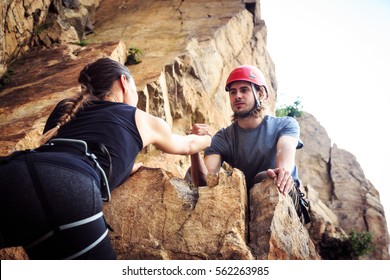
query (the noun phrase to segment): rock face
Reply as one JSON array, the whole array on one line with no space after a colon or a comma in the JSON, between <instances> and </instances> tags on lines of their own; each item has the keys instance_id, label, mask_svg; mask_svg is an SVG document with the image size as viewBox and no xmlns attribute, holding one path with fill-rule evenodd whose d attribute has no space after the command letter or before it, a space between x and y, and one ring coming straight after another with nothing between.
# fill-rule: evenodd
<instances>
[{"instance_id":1,"label":"rock face","mask_svg":"<svg viewBox=\"0 0 390 280\"><path fill-rule=\"evenodd\" d=\"M320 259L320 258L306 228L302 225L292 204L291 198L281 195L270 178L254 186L250 191L249 206L250 204L250 221L249 226L250 236L249 241L253 252L257 259L270 260L276 260L281 259L285 260L300 259Z\"/></svg>"},{"instance_id":2,"label":"rock face","mask_svg":"<svg viewBox=\"0 0 390 280\"><path fill-rule=\"evenodd\" d=\"M214 187L205 187L195 188L188 182L172 175L161 169L143 168L122 186L112 192L112 202L105 205L104 211L107 221L114 229L111 238L120 259L261 259L320 259L306 229L300 222L290 199L284 198L277 190L272 180L262 182L254 187L250 194L250 222L247 216L247 193L242 172L236 170L229 172L220 172L218 185Z\"/></svg>"},{"instance_id":3,"label":"rock face","mask_svg":"<svg viewBox=\"0 0 390 280\"><path fill-rule=\"evenodd\" d=\"M231 176L223 178L224 183L214 188L202 187L194 190L188 182L175 177L161 169L144 169L134 175L132 179L113 192L113 203L106 204L104 211L108 222L112 221L113 232L111 236L119 258L124 259L252 259L253 257L249 249L246 245L246 207L247 203L246 190L242 180L242 175L235 173Z\"/></svg>"},{"instance_id":4,"label":"rock face","mask_svg":"<svg viewBox=\"0 0 390 280\"><path fill-rule=\"evenodd\" d=\"M311 114L305 113L299 120L301 131L301 138L306 146L297 153L297 163L302 181L307 187L311 210L314 220L309 227L311 235L318 245L323 235L335 237L343 230L348 233L353 230L357 232L372 232L374 248L369 257L373 259L390 259L388 250L389 238L384 210L381 204L378 191L365 177L364 173L355 157L349 152L330 145L330 140L323 128ZM317 137L312 137L313 133Z\"/></svg>"},{"instance_id":5,"label":"rock face","mask_svg":"<svg viewBox=\"0 0 390 280\"><path fill-rule=\"evenodd\" d=\"M32 47L41 46L49 47L54 44L78 43L83 40L88 33L92 32L96 9L99 5L100 0L76 0L72 1L64 0L33 0L29 1L12 0L10 1L0 1L0 10L2 21L0 28L0 76L7 72L7 64L16 58L29 52Z\"/></svg>"},{"instance_id":6,"label":"rock face","mask_svg":"<svg viewBox=\"0 0 390 280\"><path fill-rule=\"evenodd\" d=\"M0 36L1 40L0 53L0 60L3 69L0 71L0 75L4 74L5 67L5 63L17 57L20 53L24 53L28 51L32 45L32 39L33 35L38 34L43 26L49 11L50 0L35 0L28 3L28 4L23 1L1 1L0 6L0 10L2 17L1 32Z\"/></svg>"},{"instance_id":7,"label":"rock face","mask_svg":"<svg viewBox=\"0 0 390 280\"><path fill-rule=\"evenodd\" d=\"M266 26L261 19L259 1L222 0L202 2L191 0L184 1L96 0L60 1L33 1L27 6L21 1L0 2L4 30L0 30L0 81L0 156L16 150L35 147L48 115L59 100L74 95L79 89L76 82L79 71L86 64L104 55L126 63L129 47L142 49L141 63L128 66L135 78L140 98L139 107L152 114L164 118L177 133L183 134L195 122L206 122L215 130L230 123L230 107L224 87L225 79L232 68L240 64L253 64L259 66L266 76L270 92L270 114L274 111L277 87L273 63L266 49ZM385 218L378 193L368 180L352 155L345 151L332 146L324 128L308 113L299 120L305 148L298 152L297 161L301 177L310 206L312 222L304 227L299 222L291 201L278 193L272 182L265 181L251 189L248 198L241 172L236 170L221 172L218 186L195 188L182 179L189 165L188 157L163 154L153 147L146 148L137 158L146 166L113 192L113 200L104 206L104 212L114 231L110 235L119 259L320 259L321 249L329 238L337 238L351 230L372 232L374 249L366 259L389 259L388 247L389 241ZM0 250L0 259L22 259L27 257L19 247Z\"/></svg>"}]
</instances>

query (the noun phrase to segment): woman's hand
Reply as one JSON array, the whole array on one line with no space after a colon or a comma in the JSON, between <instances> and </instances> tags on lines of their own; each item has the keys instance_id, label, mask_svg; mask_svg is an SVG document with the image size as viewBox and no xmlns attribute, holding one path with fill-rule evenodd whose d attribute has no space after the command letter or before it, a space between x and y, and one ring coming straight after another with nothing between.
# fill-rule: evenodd
<instances>
[{"instance_id":1,"label":"woman's hand","mask_svg":"<svg viewBox=\"0 0 390 280\"><path fill-rule=\"evenodd\" d=\"M143 165L142 161L141 163L135 163L133 166L133 168L130 174L131 175L132 175L136 172L137 172L139 168L143 166Z\"/></svg>"}]
</instances>

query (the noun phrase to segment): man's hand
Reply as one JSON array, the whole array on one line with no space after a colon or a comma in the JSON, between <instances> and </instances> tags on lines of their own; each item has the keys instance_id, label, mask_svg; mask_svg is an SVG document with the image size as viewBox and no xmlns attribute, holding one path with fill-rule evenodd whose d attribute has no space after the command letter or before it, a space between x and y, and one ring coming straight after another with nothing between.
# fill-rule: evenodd
<instances>
[{"instance_id":1,"label":"man's hand","mask_svg":"<svg viewBox=\"0 0 390 280\"><path fill-rule=\"evenodd\" d=\"M276 185L281 193L286 196L293 187L294 185L294 181L289 171L283 168L277 168L273 169L269 169L267 170L267 174L270 178L274 179Z\"/></svg>"},{"instance_id":2,"label":"man's hand","mask_svg":"<svg viewBox=\"0 0 390 280\"><path fill-rule=\"evenodd\" d=\"M191 155L191 174L192 182L193 182L195 186L199 187L200 186L206 186L207 184L207 175L209 171L208 170L204 162L199 153L196 153ZM186 133L189 134L193 134L201 136L204 135L208 135L212 137L209 126L207 124L203 124L195 123L197 124L193 124L192 128Z\"/></svg>"}]
</instances>

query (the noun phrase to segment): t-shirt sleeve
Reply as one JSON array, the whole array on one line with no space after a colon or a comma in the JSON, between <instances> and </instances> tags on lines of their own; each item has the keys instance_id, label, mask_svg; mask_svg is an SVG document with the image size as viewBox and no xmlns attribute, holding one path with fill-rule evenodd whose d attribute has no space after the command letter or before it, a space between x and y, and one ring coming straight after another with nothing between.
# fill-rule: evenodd
<instances>
[{"instance_id":1,"label":"t-shirt sleeve","mask_svg":"<svg viewBox=\"0 0 390 280\"><path fill-rule=\"evenodd\" d=\"M222 131L220 130L213 136L211 144L207 149L206 147L204 154L206 155L204 156L215 154L223 155L222 154L224 144L223 141Z\"/></svg>"},{"instance_id":2,"label":"t-shirt sleeve","mask_svg":"<svg viewBox=\"0 0 390 280\"><path fill-rule=\"evenodd\" d=\"M301 149L303 147L303 143L301 139L300 138L300 129L299 124L296 119L295 119L291 117L286 117L286 119L285 119L280 132L280 137L284 135L292 136L298 140L297 149Z\"/></svg>"},{"instance_id":3,"label":"t-shirt sleeve","mask_svg":"<svg viewBox=\"0 0 390 280\"><path fill-rule=\"evenodd\" d=\"M229 141L226 137L226 129L221 129L213 136L212 141L210 147L206 148L204 154L205 156L215 154L217 154L221 156L221 162L226 161L227 158L229 153Z\"/></svg>"}]
</instances>

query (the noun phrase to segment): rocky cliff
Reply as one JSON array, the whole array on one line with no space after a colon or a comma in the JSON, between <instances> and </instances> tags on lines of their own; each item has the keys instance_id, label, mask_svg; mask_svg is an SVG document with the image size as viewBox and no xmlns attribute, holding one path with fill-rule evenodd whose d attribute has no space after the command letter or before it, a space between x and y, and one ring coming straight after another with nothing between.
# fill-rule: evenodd
<instances>
[{"instance_id":1,"label":"rocky cliff","mask_svg":"<svg viewBox=\"0 0 390 280\"><path fill-rule=\"evenodd\" d=\"M99 57L108 56L125 63L128 57L128 49L132 47L142 50L141 63L128 66L135 78L140 97L139 107L147 112L164 118L177 133L184 133L195 122L206 122L215 130L230 123L230 109L223 83L231 68L244 63L257 65L265 74L270 87L271 99L270 113L274 113L277 88L274 65L266 49L267 28L261 17L260 1L229 0L200 2L193 0L180 1L98 0L36 0L27 5L22 1L14 0L0 3L2 22L0 33L1 90L0 95L0 155L8 154L14 150L34 147L48 115L58 101L78 92L77 75L85 64ZM113 201L105 205L104 212L114 231L110 236L120 259L316 259L330 257L325 251L341 240L340 236L352 230L372 232L374 249L364 258L373 259L389 259L388 247L389 239L383 208L380 202L379 194L367 179L353 155L330 144L330 140L325 131L312 115L306 113L299 120L305 147L298 154L298 166L309 202L313 222L304 227L298 222L290 200L278 194L271 182L266 181L253 188L247 198L242 173L236 170L221 171L219 185L215 188L203 187L196 189L182 178L189 165L188 157L163 154L153 147L146 148L137 158L146 166L113 192ZM23 251L18 248L0 250L1 259L25 258Z\"/></svg>"}]
</instances>

